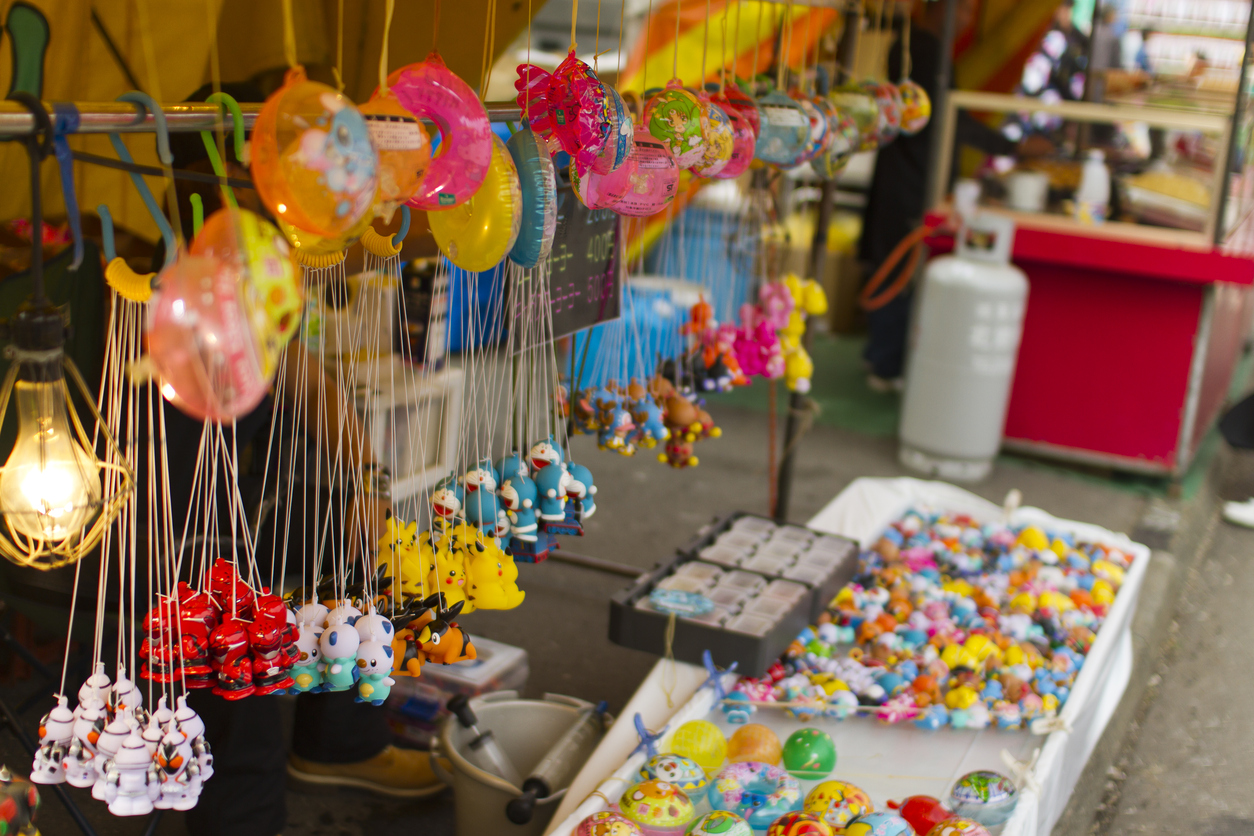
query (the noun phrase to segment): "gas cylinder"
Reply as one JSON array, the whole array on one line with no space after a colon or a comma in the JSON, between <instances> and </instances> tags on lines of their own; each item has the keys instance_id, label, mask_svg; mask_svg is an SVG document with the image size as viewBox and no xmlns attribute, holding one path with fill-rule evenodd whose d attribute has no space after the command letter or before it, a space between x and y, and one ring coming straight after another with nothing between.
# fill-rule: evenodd
<instances>
[{"instance_id":1,"label":"gas cylinder","mask_svg":"<svg viewBox=\"0 0 1254 836\"><path fill-rule=\"evenodd\" d=\"M926 267L912 324L900 428L900 462L911 469L950 480L977 481L988 475L1002 438L1028 294L1028 282L1024 272L1010 263L1015 227L1009 218L983 213L966 215L957 237L954 255L935 257Z\"/></svg>"}]
</instances>

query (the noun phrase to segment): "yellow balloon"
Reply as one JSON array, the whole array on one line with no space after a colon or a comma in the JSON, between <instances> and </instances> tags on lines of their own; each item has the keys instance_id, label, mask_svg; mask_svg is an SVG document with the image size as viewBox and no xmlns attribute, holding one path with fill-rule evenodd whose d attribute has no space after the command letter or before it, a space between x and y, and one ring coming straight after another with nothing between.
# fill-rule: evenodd
<instances>
[{"instance_id":1,"label":"yellow balloon","mask_svg":"<svg viewBox=\"0 0 1254 836\"><path fill-rule=\"evenodd\" d=\"M308 256L317 256L343 252L359 240L373 220L373 214L367 213L351 228L340 236L324 237L292 225L280 218L278 220L279 227L291 245L295 254L302 254Z\"/></svg>"},{"instance_id":2,"label":"yellow balloon","mask_svg":"<svg viewBox=\"0 0 1254 836\"><path fill-rule=\"evenodd\" d=\"M494 133L492 159L483 183L471 199L461 205L428 213L429 225L439 248L456 266L471 272L482 272L490 269L502 261L514 246L521 223L521 186L515 165L503 142Z\"/></svg>"}]
</instances>

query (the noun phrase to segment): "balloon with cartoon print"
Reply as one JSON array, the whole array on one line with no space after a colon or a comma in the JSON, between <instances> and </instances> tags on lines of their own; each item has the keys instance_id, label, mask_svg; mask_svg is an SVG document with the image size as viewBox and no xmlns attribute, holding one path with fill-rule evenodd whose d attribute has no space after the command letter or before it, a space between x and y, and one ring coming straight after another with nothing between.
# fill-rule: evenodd
<instances>
[{"instance_id":1,"label":"balloon with cartoon print","mask_svg":"<svg viewBox=\"0 0 1254 836\"><path fill-rule=\"evenodd\" d=\"M874 812L874 806L866 793L855 785L845 782L832 780L820 783L812 788L806 796L803 809L807 812L819 815L826 823L835 828L843 828L856 817L869 813Z\"/></svg>"},{"instance_id":2,"label":"balloon with cartoon print","mask_svg":"<svg viewBox=\"0 0 1254 836\"><path fill-rule=\"evenodd\" d=\"M931 100L924 88L916 82L910 79L905 79L897 85L899 98L901 103L900 130L903 135L915 135L926 126L930 119L932 108Z\"/></svg>"},{"instance_id":3,"label":"balloon with cartoon print","mask_svg":"<svg viewBox=\"0 0 1254 836\"><path fill-rule=\"evenodd\" d=\"M947 807L958 816L972 819L988 827L995 827L1005 823L1012 815L1019 799L1019 791L1011 779L997 772L989 770L978 770L964 775L956 781L950 792Z\"/></svg>"},{"instance_id":4,"label":"balloon with cartoon print","mask_svg":"<svg viewBox=\"0 0 1254 836\"><path fill-rule=\"evenodd\" d=\"M669 754L659 754L651 758L640 768L638 775L641 780L661 780L675 785L690 796L698 794L708 786L709 778L704 770L696 761L684 756L671 753Z\"/></svg>"},{"instance_id":5,"label":"balloon with cartoon print","mask_svg":"<svg viewBox=\"0 0 1254 836\"><path fill-rule=\"evenodd\" d=\"M701 124L702 109L697 97L683 88L678 79L672 79L663 91L656 94L646 103L643 119L651 135L666 145L680 168L687 168L698 164L705 153L705 140Z\"/></svg>"},{"instance_id":6,"label":"balloon with cartoon print","mask_svg":"<svg viewBox=\"0 0 1254 836\"><path fill-rule=\"evenodd\" d=\"M329 86L308 80L302 67L294 67L287 72L283 86L266 100L253 128L251 170L260 198L273 215L300 229L331 238L349 230L371 209L377 189L378 158L363 117L350 100Z\"/></svg>"},{"instance_id":7,"label":"balloon with cartoon print","mask_svg":"<svg viewBox=\"0 0 1254 836\"><path fill-rule=\"evenodd\" d=\"M782 815L769 825L766 831L766 836L833 836L834 831L831 826L824 822L819 816L801 811L791 811Z\"/></svg>"},{"instance_id":8,"label":"balloon with cartoon print","mask_svg":"<svg viewBox=\"0 0 1254 836\"><path fill-rule=\"evenodd\" d=\"M753 830L747 821L733 812L724 810L714 810L694 820L685 832L685 836L752 836Z\"/></svg>"},{"instance_id":9,"label":"balloon with cartoon print","mask_svg":"<svg viewBox=\"0 0 1254 836\"><path fill-rule=\"evenodd\" d=\"M574 836L643 836L642 831L631 821L618 812L605 810L593 814L583 819L575 829Z\"/></svg>"},{"instance_id":10,"label":"balloon with cartoon print","mask_svg":"<svg viewBox=\"0 0 1254 836\"><path fill-rule=\"evenodd\" d=\"M701 158L692 168L693 173L703 177L717 177L728 164L732 157L735 136L729 115L703 91L697 95L700 106L700 120L704 145L704 150Z\"/></svg>"},{"instance_id":11,"label":"balloon with cartoon print","mask_svg":"<svg viewBox=\"0 0 1254 836\"><path fill-rule=\"evenodd\" d=\"M660 829L672 830L684 827L695 817L694 805L687 795L675 785L659 780L647 780L628 787L620 798L619 805L624 816L641 827L646 833Z\"/></svg>"},{"instance_id":12,"label":"balloon with cartoon print","mask_svg":"<svg viewBox=\"0 0 1254 836\"><path fill-rule=\"evenodd\" d=\"M988 829L983 825L973 819L958 817L954 817L938 822L925 836L990 836Z\"/></svg>"},{"instance_id":13,"label":"balloon with cartoon print","mask_svg":"<svg viewBox=\"0 0 1254 836\"><path fill-rule=\"evenodd\" d=\"M869 813L855 819L846 826L843 832L844 836L914 836L915 832L909 822L894 813L885 811Z\"/></svg>"}]
</instances>

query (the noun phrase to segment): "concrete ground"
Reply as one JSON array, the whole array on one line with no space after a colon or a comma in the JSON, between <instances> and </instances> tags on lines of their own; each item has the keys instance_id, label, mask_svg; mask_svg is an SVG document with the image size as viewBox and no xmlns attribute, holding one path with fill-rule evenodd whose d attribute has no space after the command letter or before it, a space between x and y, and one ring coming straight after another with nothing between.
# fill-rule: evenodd
<instances>
[{"instance_id":1,"label":"concrete ground","mask_svg":"<svg viewBox=\"0 0 1254 836\"><path fill-rule=\"evenodd\" d=\"M1146 716L1142 744L1129 757L1121 799L1098 788L1056 832L1088 833L1094 809L1102 801L1119 813L1106 825L1119 834L1145 824L1184 821L1197 804L1211 805L1207 820L1219 827L1253 814L1245 776L1251 769L1238 746L1254 733L1254 726L1239 717L1241 686L1249 683L1251 666L1240 664L1240 639L1250 634L1254 613L1239 597L1254 589L1254 578L1241 573L1241 552L1254 542L1254 532L1221 531L1181 611L1179 650L1161 674L1160 697ZM574 454L593 469L599 487L598 510L583 538L563 541L566 549L647 569L670 555L712 517L734 510L766 512L766 422L763 414L723 406L715 416L725 435L698 445L699 467L675 472L646 453L629 459L597 450L586 436L573 441ZM471 633L525 647L531 660L527 696L555 692L623 706L656 657L608 642L608 596L629 579L550 561L520 568L520 585L528 592L525 604L512 612L478 612L461 621ZM1091 477L1013 462L1000 463L991 479L972 490L998 503L1012 487L1022 490L1024 500L1060 516L1089 521L1151 540L1157 531L1164 547L1194 504L1159 500ZM376 799L361 792L289 787L289 833L305 836L383 836L420 831L432 836L454 833L451 793L409 804ZM790 518L804 522L857 476L901 476L894 439L869 437L829 426L816 426L801 442ZM81 791L72 790L102 834L145 833L146 821L113 819ZM1148 580L1142 610L1174 606L1174 581L1166 574L1158 581ZM42 816L43 832L57 836L77 832L49 792ZM9 733L0 735L0 759L15 765L26 762ZM155 832L165 834L184 833L177 815L168 815ZM1109 745L1112 761L1124 747L1126 722ZM31 692L29 686L7 689L6 698ZM1185 560L1165 558L1161 566L1187 565ZM33 731L37 710L22 718ZM1133 709L1141 703L1142 688L1134 690ZM1174 826L1148 828L1155 831L1185 830ZM1158 647L1151 630L1146 646ZM1148 680L1139 667L1133 679Z\"/></svg>"}]
</instances>

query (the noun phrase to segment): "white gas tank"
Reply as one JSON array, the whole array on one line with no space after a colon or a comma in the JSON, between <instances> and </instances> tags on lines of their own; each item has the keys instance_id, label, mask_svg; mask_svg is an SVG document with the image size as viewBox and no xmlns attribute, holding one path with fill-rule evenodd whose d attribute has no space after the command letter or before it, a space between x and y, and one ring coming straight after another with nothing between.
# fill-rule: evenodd
<instances>
[{"instance_id":1,"label":"white gas tank","mask_svg":"<svg viewBox=\"0 0 1254 836\"><path fill-rule=\"evenodd\" d=\"M982 213L970 218L959 232L954 255L935 258L927 265L913 322L900 429L900 461L909 468L946 479L972 481L987 477L1001 442L1021 334L1028 289L1026 274L1009 262L1015 232L1013 220Z\"/></svg>"}]
</instances>

